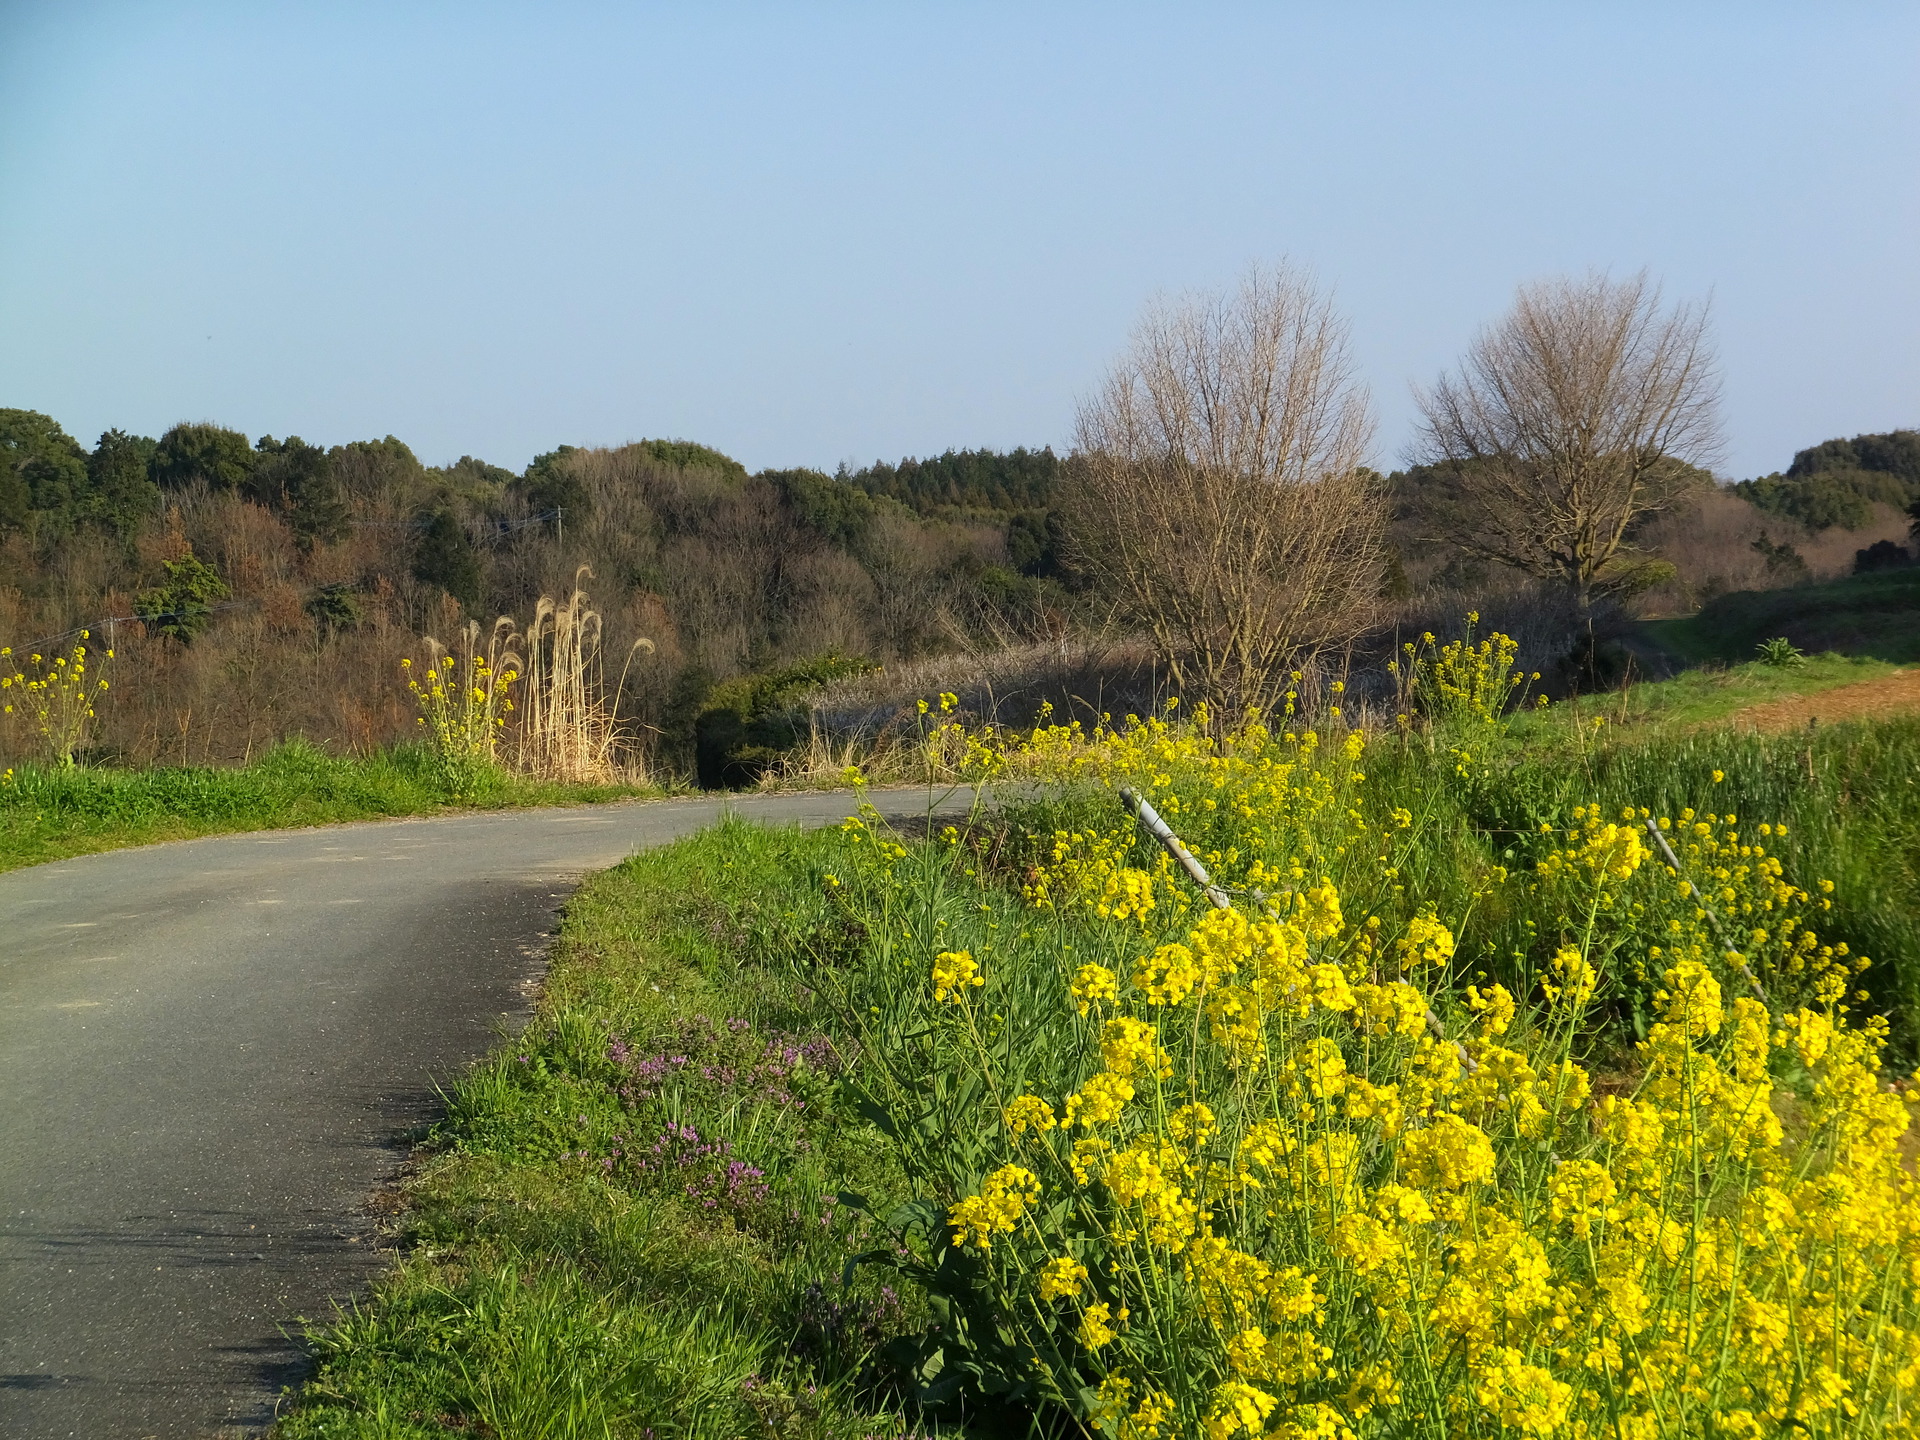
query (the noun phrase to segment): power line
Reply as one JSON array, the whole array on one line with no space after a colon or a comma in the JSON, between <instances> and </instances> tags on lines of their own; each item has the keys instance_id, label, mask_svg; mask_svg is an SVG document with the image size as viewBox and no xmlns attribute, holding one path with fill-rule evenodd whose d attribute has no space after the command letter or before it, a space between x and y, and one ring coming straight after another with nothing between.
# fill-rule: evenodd
<instances>
[{"instance_id":1,"label":"power line","mask_svg":"<svg viewBox=\"0 0 1920 1440\"><path fill-rule=\"evenodd\" d=\"M124 623L142 623L170 619L180 619L198 615L206 615L256 605L253 599L241 599L214 605L155 612L144 615L105 617L76 626L66 631L40 638L11 648L16 654L24 652L43 653L50 647L75 636Z\"/></svg>"}]
</instances>

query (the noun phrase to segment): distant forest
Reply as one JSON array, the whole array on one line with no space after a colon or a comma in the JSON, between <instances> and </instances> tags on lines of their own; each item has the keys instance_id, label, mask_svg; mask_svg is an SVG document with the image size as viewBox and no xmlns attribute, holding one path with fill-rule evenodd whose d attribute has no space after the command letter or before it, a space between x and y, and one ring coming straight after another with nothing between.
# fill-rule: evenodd
<instances>
[{"instance_id":1,"label":"distant forest","mask_svg":"<svg viewBox=\"0 0 1920 1440\"><path fill-rule=\"evenodd\" d=\"M842 466L836 476L872 494L895 500L924 515L946 510L1043 511L1050 505L1061 463L1050 447L1035 451L948 450L940 456L922 460L905 457L896 465L879 461L854 472Z\"/></svg>"},{"instance_id":2,"label":"distant forest","mask_svg":"<svg viewBox=\"0 0 1920 1440\"><path fill-rule=\"evenodd\" d=\"M755 696L783 695L805 679L962 649L1005 646L1073 629L1083 600L1055 553L1045 509L1058 462L1050 452L957 452L841 478L810 468L750 472L725 454L686 440L648 440L609 451L560 445L516 472L470 456L430 467L396 436L327 447L208 424L178 424L156 439L108 430L89 451L46 414L0 409L0 646L65 643L77 628L112 619L124 666L138 649L147 684L117 699L103 739L126 758L238 759L272 736L298 732L366 747L404 736L411 721L396 666L425 633L449 640L465 621L530 615L539 596L566 594L580 566L615 656L643 637L655 646L628 676L626 714L674 763L690 763L697 718L759 676Z\"/></svg>"},{"instance_id":3,"label":"distant forest","mask_svg":"<svg viewBox=\"0 0 1920 1440\"><path fill-rule=\"evenodd\" d=\"M1920 430L1906 429L1830 440L1797 452L1786 471L1740 482L1735 488L1760 510L1799 522L1816 531L1833 526L1857 530L1869 523L1876 503L1904 510L1920 499Z\"/></svg>"},{"instance_id":4,"label":"distant forest","mask_svg":"<svg viewBox=\"0 0 1920 1440\"><path fill-rule=\"evenodd\" d=\"M1075 570L1055 494L1074 462L1045 449L961 450L829 473L803 468L751 472L725 454L688 440L649 440L609 450L559 445L516 472L471 456L427 466L396 436L325 446L202 423L178 424L155 439L109 429L88 449L44 413L0 408L0 645L68 644L77 628L112 619L123 660L140 665L144 685L117 698L100 738L108 756L132 759L237 759L288 733L364 749L407 735L413 717L394 676L423 633L449 639L466 621L529 615L539 596L566 594L581 565L615 656L643 637L655 645L629 676L624 712L669 762L691 768L702 716L731 705L750 730L751 710L832 676L962 651L973 654L1091 632L1105 612ZM1729 589L1763 588L1871 565L1912 563L1898 512L1920 503L1920 432L1901 430L1821 443L1798 453L1784 472L1717 488L1702 475L1698 505L1657 519L1641 538L1668 611ZM1427 509L1444 498L1446 475L1429 468L1379 478L1393 512L1387 601L1439 617L1513 581L1431 540ZM1853 532L1866 525L1884 537L1855 554Z\"/></svg>"}]
</instances>

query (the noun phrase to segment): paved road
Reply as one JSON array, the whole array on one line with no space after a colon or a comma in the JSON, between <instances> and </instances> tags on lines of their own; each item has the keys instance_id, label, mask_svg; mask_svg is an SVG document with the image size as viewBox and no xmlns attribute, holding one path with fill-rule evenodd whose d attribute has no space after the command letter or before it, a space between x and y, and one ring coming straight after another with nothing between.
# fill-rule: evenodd
<instances>
[{"instance_id":1,"label":"paved road","mask_svg":"<svg viewBox=\"0 0 1920 1440\"><path fill-rule=\"evenodd\" d=\"M557 910L582 875L715 820L721 803L691 800L486 814L216 838L106 854L0 875L0 1437L197 1437L255 1429L270 1420L277 1393L304 1373L296 1320L331 1316L330 1300L361 1288L373 1271L367 1198L403 1159L404 1136L433 1112L435 1082L451 1078L524 1011ZM824 824L850 812L845 795L738 799L733 807L754 818Z\"/></svg>"}]
</instances>

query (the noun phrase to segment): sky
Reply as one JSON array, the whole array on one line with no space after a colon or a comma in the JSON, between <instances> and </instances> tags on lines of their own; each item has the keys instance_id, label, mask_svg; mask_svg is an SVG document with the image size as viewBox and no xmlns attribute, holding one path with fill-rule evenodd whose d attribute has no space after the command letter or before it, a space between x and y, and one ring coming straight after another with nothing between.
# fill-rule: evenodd
<instances>
[{"instance_id":1,"label":"sky","mask_svg":"<svg viewBox=\"0 0 1920 1440\"><path fill-rule=\"evenodd\" d=\"M1298 4L543 4L126 4L0 0L0 404L49 412L86 445L108 426L154 435L183 418L330 444L394 433L431 465L471 454L515 469L555 445L692 438L760 467L855 465L960 447L1068 446L1074 417L1153 296L1230 286L1249 264L1291 260L1333 292L1379 416L1375 463L1396 466L1416 435L1412 386L1433 380L1529 279L1647 268L1673 300L1710 300L1724 379L1727 477L1768 473L1819 439L1920 423L1920 5L1824 3Z\"/></svg>"}]
</instances>

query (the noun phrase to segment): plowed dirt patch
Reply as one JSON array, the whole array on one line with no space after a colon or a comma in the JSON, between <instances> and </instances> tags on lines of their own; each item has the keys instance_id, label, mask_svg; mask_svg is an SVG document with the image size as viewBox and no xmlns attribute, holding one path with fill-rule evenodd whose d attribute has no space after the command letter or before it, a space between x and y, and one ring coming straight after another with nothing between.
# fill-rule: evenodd
<instances>
[{"instance_id":1,"label":"plowed dirt patch","mask_svg":"<svg viewBox=\"0 0 1920 1440\"><path fill-rule=\"evenodd\" d=\"M1893 715L1920 712L1920 669L1907 669L1877 679L1833 688L1819 693L1776 700L1743 709L1728 717L1728 722L1738 728L1774 732L1809 726L1810 721L1825 724L1857 719L1887 718Z\"/></svg>"}]
</instances>

